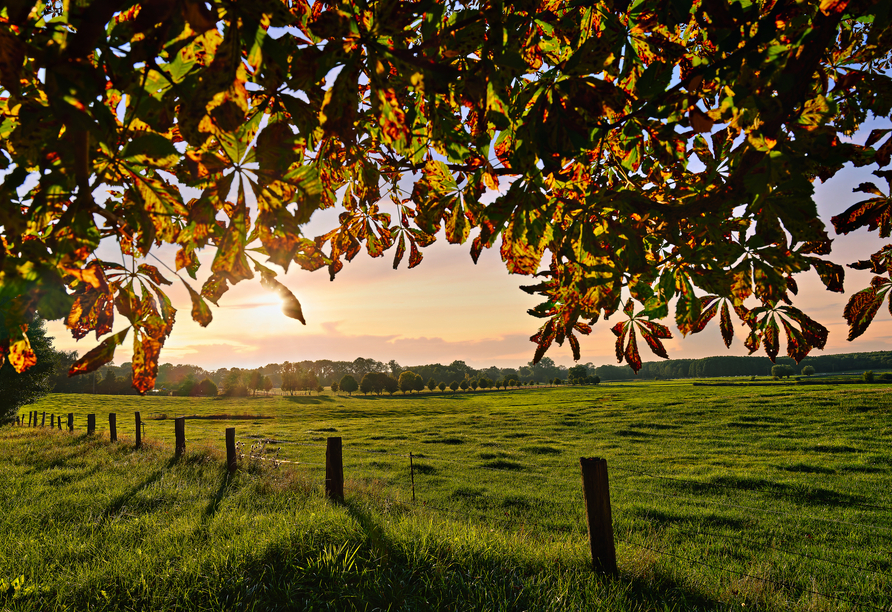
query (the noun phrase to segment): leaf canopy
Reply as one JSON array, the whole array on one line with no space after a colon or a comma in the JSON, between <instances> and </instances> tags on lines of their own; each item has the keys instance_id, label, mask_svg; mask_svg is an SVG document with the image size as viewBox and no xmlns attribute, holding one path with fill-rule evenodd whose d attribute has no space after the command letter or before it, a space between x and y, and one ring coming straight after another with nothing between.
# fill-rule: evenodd
<instances>
[{"instance_id":1,"label":"leaf canopy","mask_svg":"<svg viewBox=\"0 0 892 612\"><path fill-rule=\"evenodd\" d=\"M504 2L227 0L140 3L129 0L88 0L58 4L24 0L0 8L0 227L0 355L21 370L33 364L24 324L34 312L65 321L77 339L92 331L106 339L79 361L73 373L90 371L108 360L133 327L135 384L141 392L152 387L161 350L177 312L162 289L171 282L148 258L161 245L177 245L175 269L197 279L199 250L214 251L211 273L199 291L187 282L193 319L205 326L228 287L260 273L263 285L284 298L288 316L304 321L299 301L267 265L328 270L332 278L363 249L376 258L393 249L393 266L417 266L441 229L450 243L470 244L472 258L497 245L508 271L537 278L526 290L542 296L535 360L566 339L579 359L579 338L622 308L628 320L615 325L617 357L640 369L637 335L662 358L669 329L655 322L671 314L682 334L698 333L717 317L726 345L733 339L732 315L748 328L745 346L777 355L782 332L795 360L825 343L828 330L792 305L797 275L814 268L829 290L842 291L845 269L829 257L832 243L813 203L813 181L831 178L847 163L870 168L889 184L892 133L874 129L863 146L848 139L870 117L888 118L892 107L892 14L887 3L858 0L607 1L578 3L532 0ZM853 295L845 313L853 338L865 331L889 292L892 246L852 266L873 272L874 283ZM870 196L832 219L837 233L866 229L888 237L892 223L889 192L867 182L854 189ZM302 231L315 210L340 208L339 225L319 237ZM97 259L99 242L115 241L127 266ZM180 186L199 194L186 200Z\"/></svg>"}]
</instances>

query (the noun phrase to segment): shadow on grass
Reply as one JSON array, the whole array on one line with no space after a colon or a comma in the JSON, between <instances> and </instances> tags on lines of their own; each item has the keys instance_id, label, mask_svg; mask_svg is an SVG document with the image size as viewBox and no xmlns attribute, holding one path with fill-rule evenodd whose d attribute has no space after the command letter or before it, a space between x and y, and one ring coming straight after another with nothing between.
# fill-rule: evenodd
<instances>
[{"instance_id":1,"label":"shadow on grass","mask_svg":"<svg viewBox=\"0 0 892 612\"><path fill-rule=\"evenodd\" d=\"M776 482L767 479L736 476L719 476L704 482L674 480L667 483L671 487L695 494L728 494L735 490L759 493L780 500L785 500L807 505L846 506L868 502L863 496L842 493L820 487L797 483L792 484Z\"/></svg>"},{"instance_id":2,"label":"shadow on grass","mask_svg":"<svg viewBox=\"0 0 892 612\"><path fill-rule=\"evenodd\" d=\"M162 478L166 470L170 469L177 462L177 458L171 458L165 467L155 471L140 483L132 487L126 492L114 499L101 514L98 522L102 524L115 516L141 491L151 486Z\"/></svg>"},{"instance_id":3,"label":"shadow on grass","mask_svg":"<svg viewBox=\"0 0 892 612\"><path fill-rule=\"evenodd\" d=\"M204 517L205 521L211 519L217 512L222 501L232 486L232 477L225 469L221 471L220 483L214 496L209 502L204 511Z\"/></svg>"}]
</instances>

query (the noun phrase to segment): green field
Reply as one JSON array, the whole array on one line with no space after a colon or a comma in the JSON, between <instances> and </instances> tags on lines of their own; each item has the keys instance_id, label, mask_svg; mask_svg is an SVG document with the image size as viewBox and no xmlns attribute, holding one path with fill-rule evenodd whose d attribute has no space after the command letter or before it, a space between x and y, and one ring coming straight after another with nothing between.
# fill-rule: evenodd
<instances>
[{"instance_id":1,"label":"green field","mask_svg":"<svg viewBox=\"0 0 892 612\"><path fill-rule=\"evenodd\" d=\"M892 390L882 386L850 385L695 386L688 381L402 397L312 396L205 399L116 396L52 395L31 408L53 414L75 413L76 433L9 427L0 431L0 536L0 610L124 609L206 609L729 610L892 610ZM591 574L579 470L582 455L607 458L620 578L610 580ZM323 497L325 438L343 437L347 501L341 506ZM224 475L224 429L234 426L244 451L266 439L265 452L283 464L242 459L243 470L232 480ZM175 462L172 452L175 416L217 417L186 419L187 455ZM133 451L133 412L146 419L147 448ZM107 413L117 413L120 443L107 442ZM97 414L98 436L85 436L87 413ZM416 499L413 503L408 453L413 455Z\"/></svg>"}]
</instances>

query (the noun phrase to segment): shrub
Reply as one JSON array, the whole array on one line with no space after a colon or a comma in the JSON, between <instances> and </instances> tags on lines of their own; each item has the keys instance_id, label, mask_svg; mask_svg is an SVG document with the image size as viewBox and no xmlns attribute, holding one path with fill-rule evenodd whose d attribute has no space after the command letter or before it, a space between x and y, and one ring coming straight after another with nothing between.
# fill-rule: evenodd
<instances>
[{"instance_id":1,"label":"shrub","mask_svg":"<svg viewBox=\"0 0 892 612\"><path fill-rule=\"evenodd\" d=\"M438 386L436 387L441 391L445 391L446 387L446 386L445 382L440 382Z\"/></svg>"},{"instance_id":2,"label":"shrub","mask_svg":"<svg viewBox=\"0 0 892 612\"><path fill-rule=\"evenodd\" d=\"M873 383L875 380L875 376L873 371L869 370L863 373L862 376L863 381L869 383Z\"/></svg>"},{"instance_id":3,"label":"shrub","mask_svg":"<svg viewBox=\"0 0 892 612\"><path fill-rule=\"evenodd\" d=\"M811 376L816 373L815 372L815 368L811 365L807 365L802 368L801 373L802 375L807 376Z\"/></svg>"},{"instance_id":4,"label":"shrub","mask_svg":"<svg viewBox=\"0 0 892 612\"><path fill-rule=\"evenodd\" d=\"M339 385L340 390L348 392L350 395L359 388L358 384L353 376L348 374L341 378Z\"/></svg>"},{"instance_id":5,"label":"shrub","mask_svg":"<svg viewBox=\"0 0 892 612\"><path fill-rule=\"evenodd\" d=\"M333 381L330 386L331 390L333 393L337 393L339 390L339 386L337 381Z\"/></svg>"},{"instance_id":6,"label":"shrub","mask_svg":"<svg viewBox=\"0 0 892 612\"><path fill-rule=\"evenodd\" d=\"M452 381L449 386L449 387L453 392L457 391L459 387L459 383L456 381Z\"/></svg>"},{"instance_id":7,"label":"shrub","mask_svg":"<svg viewBox=\"0 0 892 612\"><path fill-rule=\"evenodd\" d=\"M216 397L218 393L218 387L213 381L208 378L205 378L197 384L193 390L193 393L200 396L209 397Z\"/></svg>"}]
</instances>

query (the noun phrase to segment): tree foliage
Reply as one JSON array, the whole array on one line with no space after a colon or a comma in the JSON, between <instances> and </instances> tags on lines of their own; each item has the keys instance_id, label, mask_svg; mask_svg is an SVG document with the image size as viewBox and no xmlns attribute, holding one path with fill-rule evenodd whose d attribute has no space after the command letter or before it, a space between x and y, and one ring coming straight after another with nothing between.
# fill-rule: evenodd
<instances>
[{"instance_id":1,"label":"tree foliage","mask_svg":"<svg viewBox=\"0 0 892 612\"><path fill-rule=\"evenodd\" d=\"M52 338L47 337L44 323L40 318L30 322L27 329L31 347L37 358L37 363L26 371L19 374L9 362L0 366L0 424L13 422L20 408L25 405L33 403L51 391L54 383L53 378L63 355L52 347Z\"/></svg>"},{"instance_id":2,"label":"tree foliage","mask_svg":"<svg viewBox=\"0 0 892 612\"><path fill-rule=\"evenodd\" d=\"M450 243L469 243L472 259L496 245L509 272L537 277L525 290L541 297L534 363L555 343L568 342L578 360L580 339L598 320L618 313L616 357L639 370L639 338L661 358L671 331L658 320L672 318L683 335L700 332L714 319L730 346L735 317L745 326L744 345L775 358L786 335L786 353L797 361L826 342L828 330L794 305L797 275L814 269L830 291L843 291L844 268L829 257L832 245L812 198L814 180L828 180L847 163L870 168L890 184L891 130L874 130L862 146L848 139L870 115L888 118L892 101L889 71L892 16L885 3L866 0L769 0L727 3L645 0L634 2L558 3L541 0L513 3L290 1L186 0L147 6L128 0L65 1L60 15L35 0L7 3L0 13L0 198L0 275L0 355L21 373L36 362L24 324L36 310L47 319L63 319L76 339L93 332L100 343L71 366L70 374L88 373L111 361L122 342L133 341L133 387L143 393L155 383L160 353L178 312L164 292L174 276L188 288L191 318L205 326L228 287L254 277L282 298L286 315L304 322L300 302L277 278L276 268L327 269L333 277L362 250L415 268L440 230ZM892 288L892 246L852 265L875 274L869 287L854 294L844 311L852 339L864 333ZM887 238L892 230L889 190L866 181L855 189L869 196L832 218L839 234L865 228ZM320 236L303 235L313 212L340 206L338 225ZM175 247L174 268L164 273L148 258L162 244ZM122 264L96 256L102 240L120 247ZM214 251L209 271L198 286L201 249Z\"/></svg>"},{"instance_id":3,"label":"tree foliage","mask_svg":"<svg viewBox=\"0 0 892 612\"><path fill-rule=\"evenodd\" d=\"M339 384L339 389L342 391L346 391L350 395L359 388L359 386L354 377L350 375L345 375L341 380Z\"/></svg>"}]
</instances>

